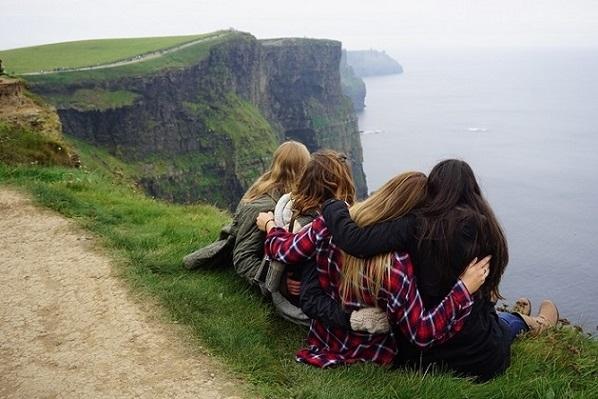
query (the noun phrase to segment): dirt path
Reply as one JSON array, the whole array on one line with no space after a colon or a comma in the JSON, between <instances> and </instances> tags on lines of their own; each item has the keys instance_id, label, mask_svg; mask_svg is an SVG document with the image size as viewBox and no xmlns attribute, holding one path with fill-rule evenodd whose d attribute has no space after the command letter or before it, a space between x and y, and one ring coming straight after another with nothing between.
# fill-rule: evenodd
<instances>
[{"instance_id":1,"label":"dirt path","mask_svg":"<svg viewBox=\"0 0 598 399\"><path fill-rule=\"evenodd\" d=\"M133 398L238 398L245 395L239 381L226 374L213 359L191 347L185 342L183 328L160 320L155 306L144 304L128 291L123 282L116 276L109 259L95 248L94 240L69 221L54 213L36 208L20 193L0 187L0 398Z\"/></svg>"}]
</instances>

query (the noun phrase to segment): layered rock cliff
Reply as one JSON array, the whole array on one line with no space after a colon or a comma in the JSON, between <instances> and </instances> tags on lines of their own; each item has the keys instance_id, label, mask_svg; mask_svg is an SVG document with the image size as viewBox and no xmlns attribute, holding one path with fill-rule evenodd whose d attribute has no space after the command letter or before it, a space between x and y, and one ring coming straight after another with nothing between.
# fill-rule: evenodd
<instances>
[{"instance_id":1,"label":"layered rock cliff","mask_svg":"<svg viewBox=\"0 0 598 399\"><path fill-rule=\"evenodd\" d=\"M273 151L279 142L290 138L302 141L313 151L324 147L346 152L351 160L355 179L360 196L367 192L362 166L362 153L356 120L349 100L341 94L339 68L341 46L340 42L326 40L288 39L258 41L251 35L235 32L211 47L205 56L183 68L166 69L148 74L124 76L114 79L86 79L57 84L55 80L34 79L32 89L56 105L65 133L100 147L136 166L140 183L149 194L177 202L207 201L222 206L233 207L247 187L268 165Z\"/></svg>"}]
</instances>

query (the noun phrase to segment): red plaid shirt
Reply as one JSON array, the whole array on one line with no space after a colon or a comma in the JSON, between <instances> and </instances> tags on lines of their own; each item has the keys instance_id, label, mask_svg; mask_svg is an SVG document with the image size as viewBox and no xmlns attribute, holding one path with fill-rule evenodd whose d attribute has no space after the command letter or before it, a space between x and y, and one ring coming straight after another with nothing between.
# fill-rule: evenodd
<instances>
[{"instance_id":1,"label":"red plaid shirt","mask_svg":"<svg viewBox=\"0 0 598 399\"><path fill-rule=\"evenodd\" d=\"M353 300L345 304L350 311L369 306L376 306L385 309L390 323L396 327L418 347L425 348L433 344L443 342L461 329L466 318L471 310L474 301L460 279L440 304L428 312L424 307L417 288L412 264L408 255L394 252L391 257L390 278L384 281L376 299L365 286L365 275L362 282L363 304ZM326 367L363 361L373 362L384 365L392 363L397 351L394 334L370 334L366 332L348 331L338 328L330 328L316 320L312 320L307 340L308 347L297 352L297 360L320 367ZM267 256L288 264L296 264L315 256L318 267L320 283L325 292L338 302L342 302L338 290L342 273L341 268L342 253L334 243L321 215L295 235L281 228L272 228L265 241L265 252Z\"/></svg>"}]
</instances>

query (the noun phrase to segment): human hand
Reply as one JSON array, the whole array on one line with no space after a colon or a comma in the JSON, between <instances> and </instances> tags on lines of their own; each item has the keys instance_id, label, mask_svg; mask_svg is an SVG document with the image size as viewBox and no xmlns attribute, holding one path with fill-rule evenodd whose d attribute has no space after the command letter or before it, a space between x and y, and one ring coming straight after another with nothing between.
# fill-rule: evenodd
<instances>
[{"instance_id":1,"label":"human hand","mask_svg":"<svg viewBox=\"0 0 598 399\"><path fill-rule=\"evenodd\" d=\"M491 254L479 261L477 257L471 262L463 273L460 277L461 280L469 292L471 294L475 293L483 284L485 280L489 273Z\"/></svg>"},{"instance_id":2,"label":"human hand","mask_svg":"<svg viewBox=\"0 0 598 399\"><path fill-rule=\"evenodd\" d=\"M382 309L374 307L360 309L352 312L350 318L351 327L353 331L367 331L368 333L375 334L388 333L390 330L390 325L386 314Z\"/></svg>"},{"instance_id":3,"label":"human hand","mask_svg":"<svg viewBox=\"0 0 598 399\"><path fill-rule=\"evenodd\" d=\"M299 296L300 294L301 282L297 280L295 280L289 277L288 276L286 280L288 293L294 296Z\"/></svg>"},{"instance_id":4,"label":"human hand","mask_svg":"<svg viewBox=\"0 0 598 399\"><path fill-rule=\"evenodd\" d=\"M267 232L269 231L268 227L272 228L273 226L274 228L274 216L273 212L269 211L271 212L260 212L257 217L256 219L256 223L259 230Z\"/></svg>"}]
</instances>

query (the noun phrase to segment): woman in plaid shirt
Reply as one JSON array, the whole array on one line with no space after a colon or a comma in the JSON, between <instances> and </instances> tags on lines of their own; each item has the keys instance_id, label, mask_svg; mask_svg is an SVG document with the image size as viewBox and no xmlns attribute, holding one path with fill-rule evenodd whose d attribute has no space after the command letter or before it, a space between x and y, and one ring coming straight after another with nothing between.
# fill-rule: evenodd
<instances>
[{"instance_id":1,"label":"woman in plaid shirt","mask_svg":"<svg viewBox=\"0 0 598 399\"><path fill-rule=\"evenodd\" d=\"M266 256L288 264L296 264L315 257L317 263L320 283L324 291L333 299L341 303L350 311L370 306L377 306L386 311L389 321L416 345L422 348L444 341L460 330L473 305L472 294L480 287L488 273L488 258L476 263L472 262L442 302L429 311L425 309L416 286L413 267L407 254L398 252L389 253L367 260L360 260L347 255L332 243L332 238L321 215L295 235L273 225L271 213L261 213L257 219L258 227L268 232L265 244ZM394 334L373 334L330 327L317 320L312 320L308 337L308 347L297 352L297 360L320 367L326 367L363 361L369 361L384 365L391 364L397 352L397 342ZM425 174L411 172L401 175L393 179L355 209L355 217L366 224L370 224L397 218L407 213L422 200L425 194L426 182Z\"/></svg>"}]
</instances>

